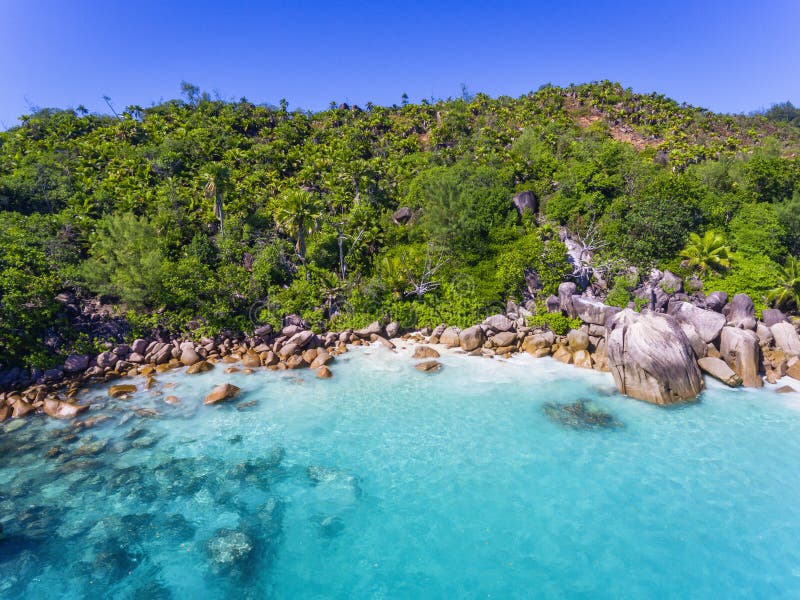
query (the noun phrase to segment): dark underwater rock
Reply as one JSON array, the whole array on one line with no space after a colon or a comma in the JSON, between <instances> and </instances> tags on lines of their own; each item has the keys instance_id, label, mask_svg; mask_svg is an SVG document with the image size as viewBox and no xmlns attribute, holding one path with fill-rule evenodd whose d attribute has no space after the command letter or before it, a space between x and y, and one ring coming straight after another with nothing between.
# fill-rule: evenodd
<instances>
[{"instance_id":1,"label":"dark underwater rock","mask_svg":"<svg viewBox=\"0 0 800 600\"><path fill-rule=\"evenodd\" d=\"M345 527L343 522L338 516L318 516L315 520L321 537L331 539L336 537L341 534Z\"/></svg>"},{"instance_id":2,"label":"dark underwater rock","mask_svg":"<svg viewBox=\"0 0 800 600\"><path fill-rule=\"evenodd\" d=\"M250 569L254 551L254 541L242 530L218 529L206 543L205 548L209 559L215 571L223 573L246 572Z\"/></svg>"},{"instance_id":3,"label":"dark underwater rock","mask_svg":"<svg viewBox=\"0 0 800 600\"><path fill-rule=\"evenodd\" d=\"M611 414L606 412L589 400L581 399L573 403L548 403L543 405L542 410L553 421L563 426L578 430L613 429L625 426Z\"/></svg>"}]
</instances>

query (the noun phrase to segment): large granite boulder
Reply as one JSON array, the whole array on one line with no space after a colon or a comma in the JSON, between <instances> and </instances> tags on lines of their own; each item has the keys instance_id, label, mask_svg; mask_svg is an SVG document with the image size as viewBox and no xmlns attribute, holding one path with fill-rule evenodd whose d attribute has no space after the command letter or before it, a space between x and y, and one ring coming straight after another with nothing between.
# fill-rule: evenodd
<instances>
[{"instance_id":1,"label":"large granite boulder","mask_svg":"<svg viewBox=\"0 0 800 600\"><path fill-rule=\"evenodd\" d=\"M385 329L386 337L390 339L394 338L398 336L400 332L400 327L399 322L393 321L386 325Z\"/></svg>"},{"instance_id":2,"label":"large granite boulder","mask_svg":"<svg viewBox=\"0 0 800 600\"><path fill-rule=\"evenodd\" d=\"M728 301L728 293L720 291L715 291L707 296L705 304L707 309L721 313Z\"/></svg>"},{"instance_id":3,"label":"large granite boulder","mask_svg":"<svg viewBox=\"0 0 800 600\"><path fill-rule=\"evenodd\" d=\"M573 298L576 294L577 288L576 284L572 282L564 282L559 285L558 289L559 307L567 316L572 317L576 316L573 304Z\"/></svg>"},{"instance_id":4,"label":"large granite boulder","mask_svg":"<svg viewBox=\"0 0 800 600\"><path fill-rule=\"evenodd\" d=\"M373 335L383 335L383 328L379 321L374 321L367 326L354 332L358 337L365 339L369 339Z\"/></svg>"},{"instance_id":5,"label":"large granite boulder","mask_svg":"<svg viewBox=\"0 0 800 600\"><path fill-rule=\"evenodd\" d=\"M760 348L757 333L748 329L741 329L736 327L726 326L722 331L720 345L720 353L722 358L734 372L742 378L743 384L747 387L760 387L764 384L759 374L760 358Z\"/></svg>"},{"instance_id":6,"label":"large granite boulder","mask_svg":"<svg viewBox=\"0 0 800 600\"><path fill-rule=\"evenodd\" d=\"M408 207L401 207L392 214L392 220L395 225L404 225L410 221L412 217L412 210Z\"/></svg>"},{"instance_id":7,"label":"large granite boulder","mask_svg":"<svg viewBox=\"0 0 800 600\"><path fill-rule=\"evenodd\" d=\"M786 322L786 316L781 310L772 308L767 308L762 311L761 319L766 326L770 327L778 323Z\"/></svg>"},{"instance_id":8,"label":"large granite boulder","mask_svg":"<svg viewBox=\"0 0 800 600\"><path fill-rule=\"evenodd\" d=\"M89 355L83 354L70 354L65 361L63 369L66 373L78 373L86 370L89 365Z\"/></svg>"},{"instance_id":9,"label":"large granite boulder","mask_svg":"<svg viewBox=\"0 0 800 600\"><path fill-rule=\"evenodd\" d=\"M669 295L683 292L683 280L678 276L668 270L665 270L660 281L660 288Z\"/></svg>"},{"instance_id":10,"label":"large granite boulder","mask_svg":"<svg viewBox=\"0 0 800 600\"><path fill-rule=\"evenodd\" d=\"M688 340L696 358L701 358L707 355L708 349L708 344L704 342L700 335L697 331L694 326L686 322L681 322L679 326Z\"/></svg>"},{"instance_id":11,"label":"large granite boulder","mask_svg":"<svg viewBox=\"0 0 800 600\"><path fill-rule=\"evenodd\" d=\"M717 339L726 323L726 319L722 314L712 311L701 309L687 302L679 301L670 304L669 314L680 324L686 323L692 325L704 343L711 343Z\"/></svg>"},{"instance_id":12,"label":"large granite boulder","mask_svg":"<svg viewBox=\"0 0 800 600\"><path fill-rule=\"evenodd\" d=\"M44 400L43 406L45 414L58 419L69 419L74 417L89 409L89 404L79 405L50 398Z\"/></svg>"},{"instance_id":13,"label":"large granite boulder","mask_svg":"<svg viewBox=\"0 0 800 600\"><path fill-rule=\"evenodd\" d=\"M510 331L506 332L501 332L491 337L491 339L495 347L506 347L515 345L517 340L517 335L513 332Z\"/></svg>"},{"instance_id":14,"label":"large granite boulder","mask_svg":"<svg viewBox=\"0 0 800 600\"><path fill-rule=\"evenodd\" d=\"M500 332L509 331L514 328L514 321L513 321L505 315L501 314L497 314L486 318L482 324L486 331L490 331L495 333Z\"/></svg>"},{"instance_id":15,"label":"large granite boulder","mask_svg":"<svg viewBox=\"0 0 800 600\"><path fill-rule=\"evenodd\" d=\"M483 345L486 340L485 333L480 325L475 325L464 330L459 334L461 349L466 352L470 352L479 348Z\"/></svg>"},{"instance_id":16,"label":"large granite boulder","mask_svg":"<svg viewBox=\"0 0 800 600\"><path fill-rule=\"evenodd\" d=\"M755 330L757 326L754 305L751 298L746 294L736 294L733 298L727 308L727 322L730 326L748 330Z\"/></svg>"},{"instance_id":17,"label":"large granite boulder","mask_svg":"<svg viewBox=\"0 0 800 600\"><path fill-rule=\"evenodd\" d=\"M191 344L182 347L180 359L181 363L186 366L190 366L199 362L202 360Z\"/></svg>"},{"instance_id":18,"label":"large granite boulder","mask_svg":"<svg viewBox=\"0 0 800 600\"><path fill-rule=\"evenodd\" d=\"M785 322L778 322L769 327L771 333L776 347L782 350L787 354L796 356L800 355L800 337L791 323Z\"/></svg>"},{"instance_id":19,"label":"large granite boulder","mask_svg":"<svg viewBox=\"0 0 800 600\"><path fill-rule=\"evenodd\" d=\"M426 373L436 373L442 369L442 363L434 360L428 360L415 364L415 368L420 371Z\"/></svg>"},{"instance_id":20,"label":"large granite boulder","mask_svg":"<svg viewBox=\"0 0 800 600\"><path fill-rule=\"evenodd\" d=\"M452 326L446 328L442 333L439 340L440 343L448 347L456 347L460 346L460 336L461 330L457 327Z\"/></svg>"},{"instance_id":21,"label":"large granite boulder","mask_svg":"<svg viewBox=\"0 0 800 600\"><path fill-rule=\"evenodd\" d=\"M555 313L560 312L560 299L554 295L550 295L545 301L546 309L548 313Z\"/></svg>"},{"instance_id":22,"label":"large granite boulder","mask_svg":"<svg viewBox=\"0 0 800 600\"><path fill-rule=\"evenodd\" d=\"M417 359L431 359L440 357L440 353L433 348L424 345L420 345L415 348L412 358Z\"/></svg>"},{"instance_id":23,"label":"large granite boulder","mask_svg":"<svg viewBox=\"0 0 800 600\"><path fill-rule=\"evenodd\" d=\"M572 298L572 306L576 316L586 323L605 326L607 321L622 309L614 306L609 306L600 301L586 298L575 294Z\"/></svg>"},{"instance_id":24,"label":"large granite boulder","mask_svg":"<svg viewBox=\"0 0 800 600\"><path fill-rule=\"evenodd\" d=\"M698 364L702 371L731 387L737 387L742 385L742 378L732 370L724 360L714 357L705 357L698 360Z\"/></svg>"},{"instance_id":25,"label":"large granite boulder","mask_svg":"<svg viewBox=\"0 0 800 600\"><path fill-rule=\"evenodd\" d=\"M148 345L149 345L147 341L143 339L136 339L131 345L132 352L142 355L146 355Z\"/></svg>"},{"instance_id":26,"label":"large granite boulder","mask_svg":"<svg viewBox=\"0 0 800 600\"><path fill-rule=\"evenodd\" d=\"M105 368L109 368L113 369L119 360L119 357L111 352L106 351L101 353L97 356L96 363L98 367Z\"/></svg>"},{"instance_id":27,"label":"large granite boulder","mask_svg":"<svg viewBox=\"0 0 800 600\"><path fill-rule=\"evenodd\" d=\"M570 330L567 335L567 341L569 348L573 351L587 350L590 343L588 332L579 329L577 330Z\"/></svg>"},{"instance_id":28,"label":"large granite boulder","mask_svg":"<svg viewBox=\"0 0 800 600\"><path fill-rule=\"evenodd\" d=\"M661 405L682 402L695 398L703 388L703 381L690 344L677 322L671 317L650 312L641 314L629 309L625 309L612 318L607 329L607 349L608 365L620 392L634 398Z\"/></svg>"},{"instance_id":29,"label":"large granite boulder","mask_svg":"<svg viewBox=\"0 0 800 600\"><path fill-rule=\"evenodd\" d=\"M523 215L526 210L532 214L536 214L538 210L538 201L535 195L530 191L522 191L513 196L513 203L519 214Z\"/></svg>"}]
</instances>

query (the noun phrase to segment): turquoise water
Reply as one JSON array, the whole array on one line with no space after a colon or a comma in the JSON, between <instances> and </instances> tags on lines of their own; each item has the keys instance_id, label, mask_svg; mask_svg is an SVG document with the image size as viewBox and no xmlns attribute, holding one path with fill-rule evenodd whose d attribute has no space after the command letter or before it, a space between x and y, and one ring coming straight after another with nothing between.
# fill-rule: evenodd
<instances>
[{"instance_id":1,"label":"turquoise water","mask_svg":"<svg viewBox=\"0 0 800 600\"><path fill-rule=\"evenodd\" d=\"M334 379L319 380L309 371L225 375L221 368L193 377L174 372L159 377L159 391L180 397L181 405L172 407L148 390L128 401L108 399L104 387L87 393L98 402L87 415L110 417L90 428L39 418L0 436L0 517L6 536L0 543L0 596L7 598L603 598L800 598L800 401L797 396L710 387L699 404L668 411L616 395L610 376L523 356L505 362L454 355L444 357L445 369L433 375L416 372L408 355L371 347L349 353L333 364ZM545 403L570 403L588 397L624 425L607 429L573 429L548 417ZM235 403L202 407L204 393L221 381L231 381L244 390Z\"/></svg>"}]
</instances>

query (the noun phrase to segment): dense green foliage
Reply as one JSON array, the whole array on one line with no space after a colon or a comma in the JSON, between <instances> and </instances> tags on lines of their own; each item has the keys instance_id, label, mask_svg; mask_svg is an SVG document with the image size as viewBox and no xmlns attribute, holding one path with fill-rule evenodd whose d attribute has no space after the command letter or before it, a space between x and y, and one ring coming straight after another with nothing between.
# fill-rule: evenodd
<instances>
[{"instance_id":1,"label":"dense green foliage","mask_svg":"<svg viewBox=\"0 0 800 600\"><path fill-rule=\"evenodd\" d=\"M469 324L501 308L510 297L522 301L550 294L571 273L559 235L560 226L579 234L591 229L602 238L594 259L612 265L613 301L624 303L637 281L613 280L628 269L679 264L691 233L717 232L731 251L714 264L709 255L683 268L682 275L696 269L711 287L752 292L761 304L787 258L800 252L800 160L795 155L800 138L792 106L750 117L721 115L679 104L660 95L640 95L609 81L565 88L546 87L520 98L477 96L396 106L336 107L316 113L211 98L185 84L186 97L145 108L130 105L118 118L49 108L23 117L21 125L0 134L0 364L44 364L78 344L53 297L63 290L101 296L129 318L134 334L158 326L199 335L225 328L245 329L297 312L318 328L356 326L377 318L396 319L404 325ZM519 216L510 199L520 190L531 190L539 200L540 214ZM391 216L400 206L410 209L396 224Z\"/></svg>"}]
</instances>

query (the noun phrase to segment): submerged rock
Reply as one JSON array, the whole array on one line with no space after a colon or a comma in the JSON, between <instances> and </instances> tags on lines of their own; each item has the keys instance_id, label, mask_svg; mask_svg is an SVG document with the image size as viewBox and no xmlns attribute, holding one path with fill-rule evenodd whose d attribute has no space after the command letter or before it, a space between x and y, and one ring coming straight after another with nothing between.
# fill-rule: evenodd
<instances>
[{"instance_id":1,"label":"submerged rock","mask_svg":"<svg viewBox=\"0 0 800 600\"><path fill-rule=\"evenodd\" d=\"M194 374L203 373L209 371L213 369L213 365L207 361L200 361L194 363L190 365L186 371L186 374Z\"/></svg>"},{"instance_id":2,"label":"submerged rock","mask_svg":"<svg viewBox=\"0 0 800 600\"><path fill-rule=\"evenodd\" d=\"M247 563L251 560L254 549L253 540L245 533L239 530L219 529L206 543L206 552L215 570L222 571L238 570L248 566Z\"/></svg>"},{"instance_id":3,"label":"submerged rock","mask_svg":"<svg viewBox=\"0 0 800 600\"><path fill-rule=\"evenodd\" d=\"M56 399L46 399L44 402L44 412L49 416L60 419L68 419L73 418L79 414L89 409L89 404L81 405L60 401Z\"/></svg>"},{"instance_id":4,"label":"submerged rock","mask_svg":"<svg viewBox=\"0 0 800 600\"><path fill-rule=\"evenodd\" d=\"M612 414L604 411L590 400L580 399L573 403L547 403L543 405L542 410L553 421L569 428L581 430L604 429L611 429L623 427L623 423L615 418Z\"/></svg>"},{"instance_id":5,"label":"submerged rock","mask_svg":"<svg viewBox=\"0 0 800 600\"><path fill-rule=\"evenodd\" d=\"M108 393L110 397L119 398L128 394L135 393L137 389L135 385L131 384L122 384L118 385L110 386Z\"/></svg>"},{"instance_id":6,"label":"submerged rock","mask_svg":"<svg viewBox=\"0 0 800 600\"><path fill-rule=\"evenodd\" d=\"M240 388L230 383L225 383L217 386L208 394L204 400L204 404L211 405L225 401L235 397L240 392Z\"/></svg>"},{"instance_id":7,"label":"submerged rock","mask_svg":"<svg viewBox=\"0 0 800 600\"><path fill-rule=\"evenodd\" d=\"M329 516L327 517L317 517L316 519L319 530L320 536L326 538L331 539L337 537L344 529L344 523L338 516Z\"/></svg>"},{"instance_id":8,"label":"submerged rock","mask_svg":"<svg viewBox=\"0 0 800 600\"><path fill-rule=\"evenodd\" d=\"M426 373L432 373L437 372L441 370L443 365L439 362L434 360L430 360L428 361L424 361L417 364L415 366L416 369Z\"/></svg>"}]
</instances>

